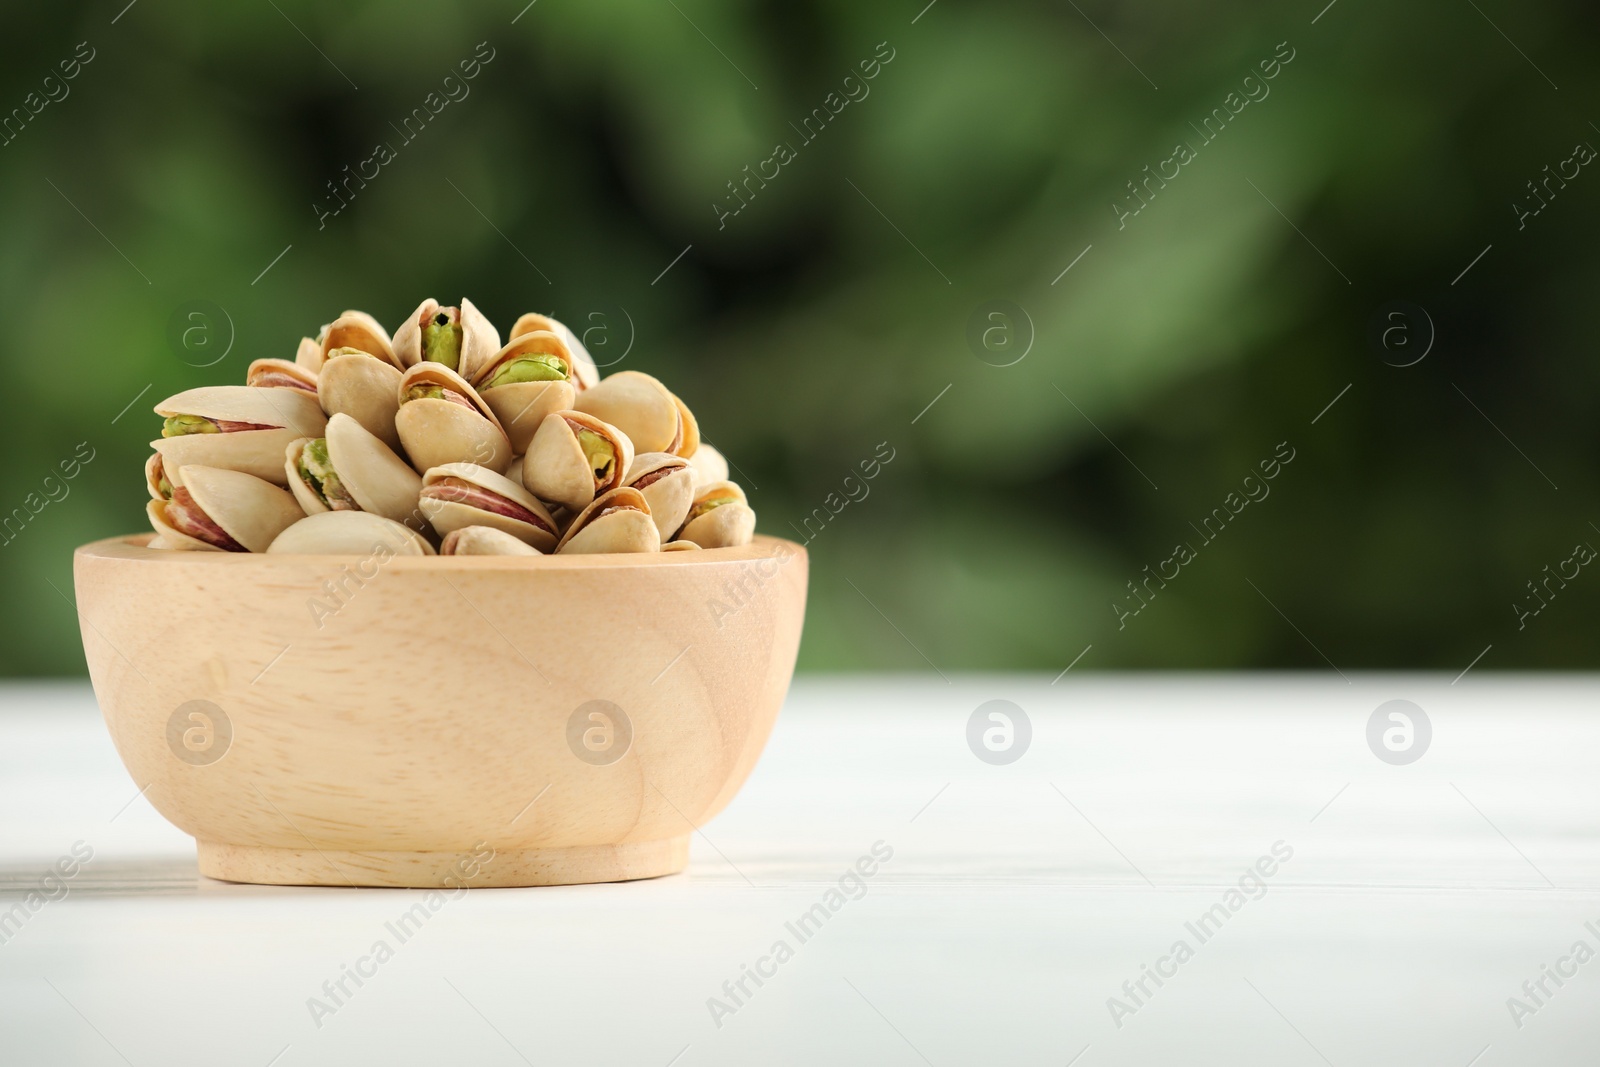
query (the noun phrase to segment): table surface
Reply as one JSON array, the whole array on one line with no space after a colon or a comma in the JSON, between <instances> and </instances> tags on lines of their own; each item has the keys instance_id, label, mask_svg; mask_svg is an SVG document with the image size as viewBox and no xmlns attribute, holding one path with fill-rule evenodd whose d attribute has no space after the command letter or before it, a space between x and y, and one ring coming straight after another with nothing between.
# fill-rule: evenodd
<instances>
[{"instance_id":1,"label":"table surface","mask_svg":"<svg viewBox=\"0 0 1600 1067\"><path fill-rule=\"evenodd\" d=\"M156 814L121 767L86 684L0 687L0 915L75 847L93 857L0 942L0 1064L280 1065L437 1062L635 1064L1076 1064L1497 1065L1595 1063L1600 1027L1600 747L1600 679L1591 676L1259 675L1061 677L865 677L798 680L757 772L728 810L697 833L686 874L633 884L467 892L441 902L400 941L391 930L423 892L240 886L199 877L190 840ZM1408 766L1384 763L1367 746L1368 717L1390 699L1415 701L1433 725L1428 751ZM1008 766L981 762L968 747L968 718L997 698L1023 708L1033 731L1026 753ZM850 874L875 849L885 858L868 878Z\"/></svg>"}]
</instances>

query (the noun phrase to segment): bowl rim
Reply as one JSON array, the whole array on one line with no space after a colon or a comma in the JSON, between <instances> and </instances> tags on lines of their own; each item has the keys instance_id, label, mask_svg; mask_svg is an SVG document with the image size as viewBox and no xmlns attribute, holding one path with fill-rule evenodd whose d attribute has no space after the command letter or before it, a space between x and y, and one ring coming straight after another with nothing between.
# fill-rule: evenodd
<instances>
[{"instance_id":1,"label":"bowl rim","mask_svg":"<svg viewBox=\"0 0 1600 1067\"><path fill-rule=\"evenodd\" d=\"M500 570L513 571L629 569L670 566L707 566L807 556L805 546L789 540L758 533L748 545L693 551L642 553L517 556L477 555L435 556L390 556L382 566L404 571L469 570ZM154 532L108 537L76 547L73 560L115 560L163 566L250 567L276 568L305 563L323 566L370 558L360 554L317 554L181 551L146 547L155 536Z\"/></svg>"}]
</instances>

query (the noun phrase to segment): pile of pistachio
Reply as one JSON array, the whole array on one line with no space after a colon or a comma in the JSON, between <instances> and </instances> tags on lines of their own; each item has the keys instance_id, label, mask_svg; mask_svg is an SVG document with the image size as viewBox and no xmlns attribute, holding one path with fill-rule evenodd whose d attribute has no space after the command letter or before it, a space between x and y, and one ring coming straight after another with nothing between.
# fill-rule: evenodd
<instances>
[{"instance_id":1,"label":"pile of pistachio","mask_svg":"<svg viewBox=\"0 0 1600 1067\"><path fill-rule=\"evenodd\" d=\"M700 441L697 421L682 401L651 375L631 370L602 377L580 340L563 324L539 313L520 316L503 346L497 329L467 300L446 308L429 298L391 336L371 315L349 310L300 345L295 360L259 359L249 365L246 385L191 388L155 405L165 424L146 467L155 549L330 554L501 554L656 552L738 546L750 542L756 518L720 453Z\"/></svg>"}]
</instances>

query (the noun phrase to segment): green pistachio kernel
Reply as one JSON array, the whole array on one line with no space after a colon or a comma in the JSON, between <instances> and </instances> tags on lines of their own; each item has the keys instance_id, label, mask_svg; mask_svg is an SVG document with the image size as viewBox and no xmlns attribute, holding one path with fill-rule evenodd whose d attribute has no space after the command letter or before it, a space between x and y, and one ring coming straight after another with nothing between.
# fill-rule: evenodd
<instances>
[{"instance_id":1,"label":"green pistachio kernel","mask_svg":"<svg viewBox=\"0 0 1600 1067\"><path fill-rule=\"evenodd\" d=\"M159 478L157 487L163 498L170 500L173 494L173 488L165 475L163 473Z\"/></svg>"},{"instance_id":2,"label":"green pistachio kernel","mask_svg":"<svg viewBox=\"0 0 1600 1067\"><path fill-rule=\"evenodd\" d=\"M214 421L198 416L190 415L175 415L165 419L162 431L163 438L167 438L195 434L219 433L219 428Z\"/></svg>"},{"instance_id":3,"label":"green pistachio kernel","mask_svg":"<svg viewBox=\"0 0 1600 1067\"><path fill-rule=\"evenodd\" d=\"M444 399L444 387L429 383L420 383L413 385L407 389L402 399L402 403L413 400L425 398Z\"/></svg>"},{"instance_id":4,"label":"green pistachio kernel","mask_svg":"<svg viewBox=\"0 0 1600 1067\"><path fill-rule=\"evenodd\" d=\"M316 439L309 442L301 452L298 467L300 475L331 509L340 510L340 503L353 508L353 500L334 469L328 452L326 439Z\"/></svg>"},{"instance_id":5,"label":"green pistachio kernel","mask_svg":"<svg viewBox=\"0 0 1600 1067\"><path fill-rule=\"evenodd\" d=\"M459 367L463 330L459 325L451 323L448 314L438 311L421 331L421 347L423 360L442 364L456 371Z\"/></svg>"},{"instance_id":6,"label":"green pistachio kernel","mask_svg":"<svg viewBox=\"0 0 1600 1067\"><path fill-rule=\"evenodd\" d=\"M610 441L600 434L588 429L579 429L576 435L598 486L609 480L615 463L615 452Z\"/></svg>"},{"instance_id":7,"label":"green pistachio kernel","mask_svg":"<svg viewBox=\"0 0 1600 1067\"><path fill-rule=\"evenodd\" d=\"M568 378L569 370L565 361L560 356L541 354L516 357L501 365L484 385L485 389L510 384L544 381L562 381Z\"/></svg>"},{"instance_id":8,"label":"green pistachio kernel","mask_svg":"<svg viewBox=\"0 0 1600 1067\"><path fill-rule=\"evenodd\" d=\"M726 504L738 502L737 497L731 494L721 496L709 497L694 504L689 514L687 521L697 518L718 507Z\"/></svg>"}]
</instances>

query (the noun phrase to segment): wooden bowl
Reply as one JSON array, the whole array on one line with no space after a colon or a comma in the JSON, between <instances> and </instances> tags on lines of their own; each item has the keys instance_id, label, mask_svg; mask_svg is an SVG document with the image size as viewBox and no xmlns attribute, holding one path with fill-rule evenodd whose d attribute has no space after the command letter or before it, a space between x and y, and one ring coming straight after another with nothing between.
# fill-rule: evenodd
<instances>
[{"instance_id":1,"label":"wooden bowl","mask_svg":"<svg viewBox=\"0 0 1600 1067\"><path fill-rule=\"evenodd\" d=\"M75 551L75 582L86 658L97 697L122 761L159 812L197 840L199 869L209 877L250 883L421 887L567 884L645 878L681 871L687 863L690 834L728 804L754 767L788 689L801 635L808 568L804 548L764 536L741 548L645 555L367 558L149 550L143 536L102 540Z\"/></svg>"}]
</instances>

